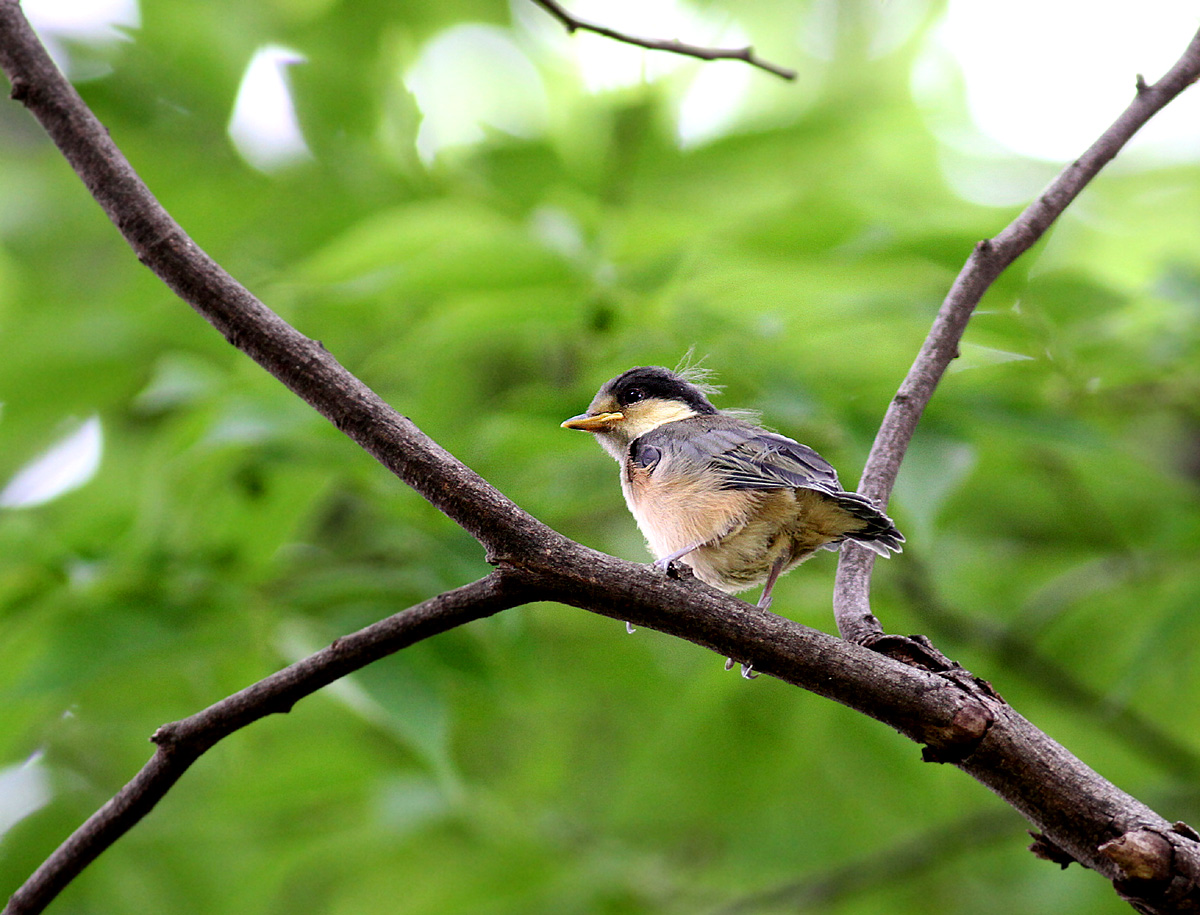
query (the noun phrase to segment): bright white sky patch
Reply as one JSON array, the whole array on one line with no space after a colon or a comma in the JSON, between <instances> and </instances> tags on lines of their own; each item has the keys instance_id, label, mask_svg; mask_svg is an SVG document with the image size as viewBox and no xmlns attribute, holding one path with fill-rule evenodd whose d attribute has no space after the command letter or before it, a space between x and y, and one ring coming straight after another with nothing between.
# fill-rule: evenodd
<instances>
[{"instance_id":1,"label":"bright white sky patch","mask_svg":"<svg viewBox=\"0 0 1200 915\"><path fill-rule=\"evenodd\" d=\"M43 504L83 485L93 477L99 468L103 449L103 437L100 419L94 415L16 473L0 493L0 508L25 508Z\"/></svg>"},{"instance_id":2,"label":"bright white sky patch","mask_svg":"<svg viewBox=\"0 0 1200 915\"><path fill-rule=\"evenodd\" d=\"M20 821L47 804L52 795L49 778L40 753L24 763L0 769L0 837Z\"/></svg>"},{"instance_id":3,"label":"bright white sky patch","mask_svg":"<svg viewBox=\"0 0 1200 915\"><path fill-rule=\"evenodd\" d=\"M118 27L137 28L141 22L137 0L23 0L21 6L26 16L38 31L46 31L83 40L94 40L112 38Z\"/></svg>"},{"instance_id":4,"label":"bright white sky patch","mask_svg":"<svg viewBox=\"0 0 1200 915\"><path fill-rule=\"evenodd\" d=\"M559 21L527 2L512 2L512 16L523 33L577 71L586 89L593 93L605 92L653 81L684 66L697 64L695 59L668 52L645 49L585 31L569 34ZM730 12L711 20L679 0L656 0L652 4L639 0L568 0L569 11L576 17L642 38L675 39L694 45L739 47L749 43L737 36L741 35Z\"/></svg>"},{"instance_id":5,"label":"bright white sky patch","mask_svg":"<svg viewBox=\"0 0 1200 915\"><path fill-rule=\"evenodd\" d=\"M647 50L592 33L567 34L560 24L551 20L569 44L569 52L575 59L586 87L594 93L655 80L689 62L687 58L668 52ZM570 10L576 16L639 37L662 39L678 39L692 44L707 45L714 32L691 9L675 0L656 0L652 4L639 0L572 0Z\"/></svg>"},{"instance_id":6,"label":"bright white sky patch","mask_svg":"<svg viewBox=\"0 0 1200 915\"><path fill-rule=\"evenodd\" d=\"M720 137L730 130L742 110L753 79L762 77L761 73L740 62L713 62L701 67L684 95L678 111L677 135L682 147L689 148ZM722 42L722 47L740 47L750 44L739 31L731 39Z\"/></svg>"},{"instance_id":7,"label":"bright white sky patch","mask_svg":"<svg viewBox=\"0 0 1200 915\"><path fill-rule=\"evenodd\" d=\"M404 79L423 115L417 138L417 151L427 163L443 148L474 143L485 138L485 127L523 138L535 137L545 130L548 103L540 74L505 29L489 25L465 24L448 28L427 43Z\"/></svg>"},{"instance_id":8,"label":"bright white sky patch","mask_svg":"<svg viewBox=\"0 0 1200 915\"><path fill-rule=\"evenodd\" d=\"M681 146L688 149L728 134L744 107L754 79L765 75L741 62L704 62L675 53L645 49L582 30L570 35L560 22L528 2L512 2L512 14L518 36L536 46L541 55L550 56L576 71L585 90L596 95L656 81L686 66L695 73L678 106L676 133ZM699 11L681 0L657 0L649 5L642 0L571 0L569 7L572 15L637 37L664 40L675 39L702 47L741 48L753 43L734 19L733 9Z\"/></svg>"},{"instance_id":9,"label":"bright white sky patch","mask_svg":"<svg viewBox=\"0 0 1200 915\"><path fill-rule=\"evenodd\" d=\"M140 24L140 13L137 0L24 0L21 5L25 14L43 41L56 63L70 78L75 80L97 78L106 75L110 69L94 60L81 65L74 60L65 41L92 44L102 44L125 38L123 32L138 28Z\"/></svg>"},{"instance_id":10,"label":"bright white sky patch","mask_svg":"<svg viewBox=\"0 0 1200 915\"><path fill-rule=\"evenodd\" d=\"M964 0L951 0L945 20L934 36L936 46L953 57L962 72L971 116L982 132L1017 154L1057 162L1069 161L1085 150L1133 99L1138 72L1153 83L1177 60L1200 23L1197 5L1191 0L1143 0L1135 4L1081 4L1074 0L1014 0L1001 4ZM1133 142L1135 149L1152 148L1158 156L1195 158L1200 151L1200 94L1191 90L1158 114Z\"/></svg>"},{"instance_id":11,"label":"bright white sky patch","mask_svg":"<svg viewBox=\"0 0 1200 915\"><path fill-rule=\"evenodd\" d=\"M267 45L256 51L243 76L236 99L228 129L230 137L239 154L252 166L265 173L312 157L299 125L286 72L287 66L303 63L305 59L299 53L277 45Z\"/></svg>"}]
</instances>

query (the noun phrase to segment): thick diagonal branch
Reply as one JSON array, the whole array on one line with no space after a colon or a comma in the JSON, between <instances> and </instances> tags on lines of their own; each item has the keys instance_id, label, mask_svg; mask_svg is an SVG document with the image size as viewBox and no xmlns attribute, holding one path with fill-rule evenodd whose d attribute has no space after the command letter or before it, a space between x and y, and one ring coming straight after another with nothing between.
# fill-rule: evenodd
<instances>
[{"instance_id":1,"label":"thick diagonal branch","mask_svg":"<svg viewBox=\"0 0 1200 915\"><path fill-rule=\"evenodd\" d=\"M886 505L917 424L950 362L957 356L959 344L971 315L990 286L1009 265L1036 243L1073 200L1149 119L1200 77L1200 35L1198 31L1174 66L1157 82L1149 86L1138 76L1136 97L1109 128L1079 158L1066 167L1042 193L1010 225L992 239L979 242L952 285L917 356L889 406L868 457L858 491ZM869 609L869 585L875 554L849 543L841 551L834 593L834 612L842 637L862 644L870 643L884 631Z\"/></svg>"},{"instance_id":2,"label":"thick diagonal branch","mask_svg":"<svg viewBox=\"0 0 1200 915\"><path fill-rule=\"evenodd\" d=\"M235 280L185 233L149 190L101 124L51 60L14 0L0 0L0 64L12 82L12 97L26 104L145 266L239 348L498 556L507 554L512 536L558 536L509 500L419 430L346 369L319 342L301 334Z\"/></svg>"}]
</instances>

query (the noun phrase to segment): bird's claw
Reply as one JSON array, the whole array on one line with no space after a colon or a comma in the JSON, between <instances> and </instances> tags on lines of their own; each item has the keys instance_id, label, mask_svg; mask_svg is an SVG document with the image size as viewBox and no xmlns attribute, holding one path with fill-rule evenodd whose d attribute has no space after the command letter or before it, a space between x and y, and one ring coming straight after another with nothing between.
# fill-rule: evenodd
<instances>
[{"instance_id":1,"label":"bird's claw","mask_svg":"<svg viewBox=\"0 0 1200 915\"><path fill-rule=\"evenodd\" d=\"M652 568L665 573L668 578L679 580L685 580L695 577L692 568L688 565L676 559L667 559L655 560L652 564Z\"/></svg>"},{"instance_id":2,"label":"bird's claw","mask_svg":"<svg viewBox=\"0 0 1200 915\"><path fill-rule=\"evenodd\" d=\"M742 677L748 680L757 678L758 674L754 672L752 662L742 662L740 665L740 672ZM737 662L732 658L726 658L725 670L731 670Z\"/></svg>"}]
</instances>

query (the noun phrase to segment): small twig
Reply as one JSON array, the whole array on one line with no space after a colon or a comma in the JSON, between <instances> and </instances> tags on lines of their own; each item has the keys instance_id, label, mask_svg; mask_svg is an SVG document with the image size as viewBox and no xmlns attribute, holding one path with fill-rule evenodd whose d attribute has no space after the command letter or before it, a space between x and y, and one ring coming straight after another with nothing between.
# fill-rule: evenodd
<instances>
[{"instance_id":1,"label":"small twig","mask_svg":"<svg viewBox=\"0 0 1200 915\"><path fill-rule=\"evenodd\" d=\"M1135 99L1087 151L1063 170L1035 201L995 238L978 242L948 293L920 351L888 409L867 460L858 491L885 505L918 422L950 362L958 355L959 343L972 313L991 284L1017 258L1035 244L1072 201L1152 116L1200 77L1200 31L1173 67L1153 86L1139 81ZM834 594L834 611L840 633L847 639L866 645L884 632L870 610L869 585L875 554L853 544L842 547Z\"/></svg>"},{"instance_id":2,"label":"small twig","mask_svg":"<svg viewBox=\"0 0 1200 915\"><path fill-rule=\"evenodd\" d=\"M561 22L568 32L587 31L624 43L652 50L664 51L706 60L739 60L787 80L794 80L797 75L795 71L759 58L751 46L734 49L712 48L687 44L675 39L654 39L635 36L574 16L555 0L532 0Z\"/></svg>"}]
</instances>

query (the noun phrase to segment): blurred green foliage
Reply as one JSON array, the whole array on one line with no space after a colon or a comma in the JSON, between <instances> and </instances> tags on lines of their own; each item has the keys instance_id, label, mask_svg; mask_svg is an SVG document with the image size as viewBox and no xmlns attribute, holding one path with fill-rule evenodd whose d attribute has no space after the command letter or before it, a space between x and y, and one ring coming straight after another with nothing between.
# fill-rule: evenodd
<instances>
[{"instance_id":1,"label":"blurred green foliage","mask_svg":"<svg viewBox=\"0 0 1200 915\"><path fill-rule=\"evenodd\" d=\"M580 542L635 560L645 556L607 457L585 437L557 429L610 376L634 364L674 364L692 347L727 387L719 404L761 409L765 422L821 449L852 486L883 411L969 248L1016 215L956 197L939 169L939 144L907 85L939 5L847 3L823 58L792 39L820 19L814 6L769 1L702 8L741 21L763 55L800 70L795 86L752 72L744 117L722 138L682 149L673 125L686 89L707 65L740 80L740 64L681 62L663 79L590 94L570 62L576 43L517 2L146 1L127 41L67 46L91 71L78 87L161 200L209 253L444 445L529 510ZM1126 912L1102 880L1075 867L1063 873L1026 853L1022 821L953 768L920 764L918 749L882 726L766 678L747 684L702 649L555 605L513 610L421 644L225 741L197 764L156 811L79 879L52 910L117 913L689 913L797 911L806 885L867 860L818 906L827 912ZM0 896L7 896L63 837L131 777L150 754L147 736L350 631L487 571L481 549L226 344L140 266L30 117L11 103L0 108L0 484L93 414L103 425L102 463L87 484L41 505L0 510L0 812ZM909 548L876 572L875 610L892 632L926 632L1084 760L1173 819L1200 819L1200 567L1200 171L1178 165L1104 174L1045 242L1002 277L971 324L961 357L926 414L892 502ZM521 138L497 129L426 162L415 151L423 116L404 79L430 40L466 22L509 36L545 89L541 123ZM305 56L288 71L309 156L267 175L245 164L225 133L241 75L255 50L274 42ZM833 555L789 575L777 590L776 611L829 630ZM865 51L895 9L918 15L884 54ZM979 822L949 847L936 836Z\"/></svg>"}]
</instances>

